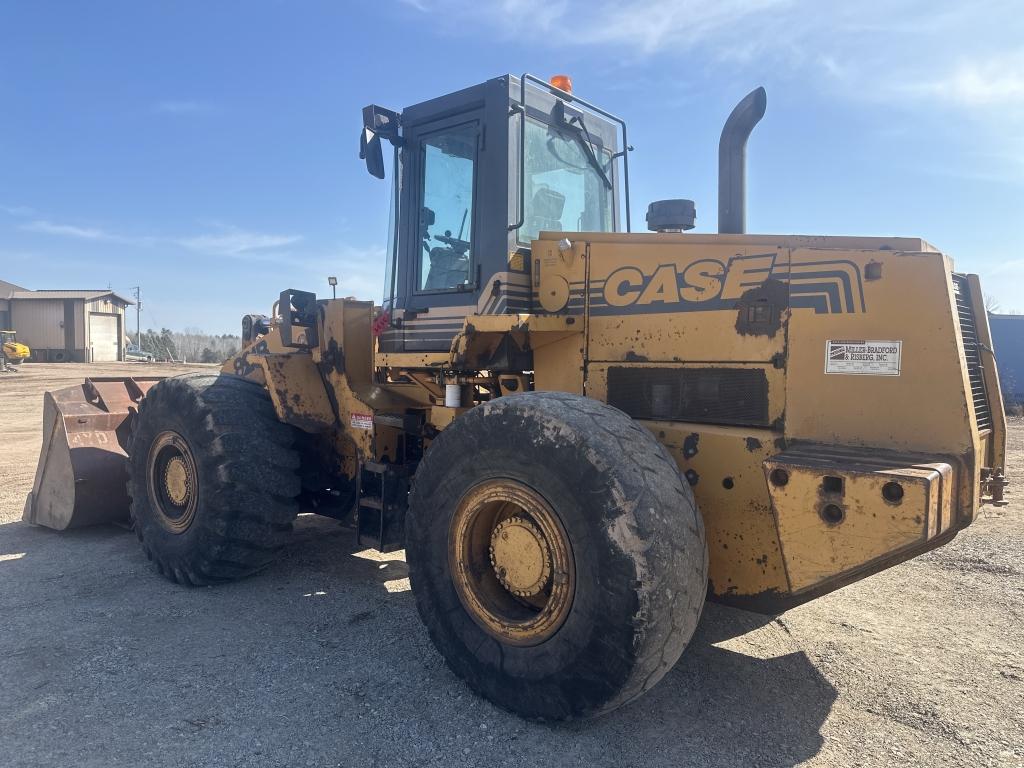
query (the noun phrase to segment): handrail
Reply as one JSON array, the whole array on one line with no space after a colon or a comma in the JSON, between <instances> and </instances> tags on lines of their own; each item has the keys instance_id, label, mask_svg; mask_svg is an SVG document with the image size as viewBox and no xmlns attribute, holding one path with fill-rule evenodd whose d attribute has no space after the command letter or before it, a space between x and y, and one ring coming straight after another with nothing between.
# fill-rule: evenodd
<instances>
[{"instance_id":1,"label":"handrail","mask_svg":"<svg viewBox=\"0 0 1024 768\"><path fill-rule=\"evenodd\" d=\"M631 232L628 163L628 153L629 149L626 124L624 120L574 95L569 94L541 79L526 72L520 78L520 103L512 106L511 113L520 112L519 171L518 177L519 193L519 216L516 223L509 225L509 231L515 231L522 227L525 221L525 141L526 119L526 81L534 82L558 98L568 97L572 102L580 104L595 113L619 125L621 129L623 146L621 152L616 154L621 155L623 162L623 180L626 227L626 233Z\"/></svg>"}]
</instances>

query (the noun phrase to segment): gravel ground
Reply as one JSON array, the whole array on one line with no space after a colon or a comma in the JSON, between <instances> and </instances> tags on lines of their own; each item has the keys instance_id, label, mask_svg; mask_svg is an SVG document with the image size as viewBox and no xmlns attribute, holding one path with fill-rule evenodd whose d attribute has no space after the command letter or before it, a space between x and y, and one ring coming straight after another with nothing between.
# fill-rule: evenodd
<instances>
[{"instance_id":1,"label":"gravel ground","mask_svg":"<svg viewBox=\"0 0 1024 768\"><path fill-rule=\"evenodd\" d=\"M132 534L111 526L60 534L20 523L25 494L30 489L40 444L41 392L99 374L178 372L181 367L135 365L26 365L16 375L0 376L0 763L7 766L224 766L575 765L598 766L759 765L1024 765L1024 525L1020 500L991 511L948 546L772 619L710 604L693 643L675 668L647 697L599 720L551 726L526 723L473 696L445 667L417 618L401 557L376 558L358 550L351 532L328 520L300 517L295 543L282 562L255 578L218 588L186 589L167 583L150 570ZM1015 419L1010 433L1012 477L1024 477L1024 422Z\"/></svg>"}]
</instances>

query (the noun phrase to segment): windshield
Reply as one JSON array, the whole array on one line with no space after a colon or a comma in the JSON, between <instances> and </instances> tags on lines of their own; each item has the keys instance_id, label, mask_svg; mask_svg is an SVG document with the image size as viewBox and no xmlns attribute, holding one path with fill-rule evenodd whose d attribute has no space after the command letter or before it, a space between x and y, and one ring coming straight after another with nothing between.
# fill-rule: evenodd
<instances>
[{"instance_id":1,"label":"windshield","mask_svg":"<svg viewBox=\"0 0 1024 768\"><path fill-rule=\"evenodd\" d=\"M557 130L548 125L528 119L526 123L524 176L525 194L525 218L519 237L524 243L536 239L540 231L559 231L568 232L613 230L613 195L606 182L612 172L611 153L598 146L590 145L605 174L603 178L585 149L582 136Z\"/></svg>"}]
</instances>

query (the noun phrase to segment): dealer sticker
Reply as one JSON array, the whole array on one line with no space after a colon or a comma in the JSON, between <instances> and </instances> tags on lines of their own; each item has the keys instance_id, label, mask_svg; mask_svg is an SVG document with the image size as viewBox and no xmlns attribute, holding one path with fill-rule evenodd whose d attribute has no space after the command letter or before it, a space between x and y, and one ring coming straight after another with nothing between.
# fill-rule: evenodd
<instances>
[{"instance_id":1,"label":"dealer sticker","mask_svg":"<svg viewBox=\"0 0 1024 768\"><path fill-rule=\"evenodd\" d=\"M350 419L351 427L356 429L371 430L373 427L373 418L372 414L357 413L353 412Z\"/></svg>"},{"instance_id":2,"label":"dealer sticker","mask_svg":"<svg viewBox=\"0 0 1024 768\"><path fill-rule=\"evenodd\" d=\"M902 341L894 340L827 340L826 345L826 353L825 374L842 374L896 376L900 375Z\"/></svg>"}]
</instances>

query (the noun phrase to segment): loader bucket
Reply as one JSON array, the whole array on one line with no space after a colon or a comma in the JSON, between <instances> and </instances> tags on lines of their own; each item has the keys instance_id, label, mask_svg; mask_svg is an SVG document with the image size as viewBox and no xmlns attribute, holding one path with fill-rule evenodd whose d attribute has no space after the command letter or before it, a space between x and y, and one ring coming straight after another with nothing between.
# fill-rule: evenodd
<instances>
[{"instance_id":1,"label":"loader bucket","mask_svg":"<svg viewBox=\"0 0 1024 768\"><path fill-rule=\"evenodd\" d=\"M164 377L111 377L86 379L84 384L44 393L43 442L33 488L27 497L23 518L26 522L59 530L108 522L128 521L129 511L126 459L130 422L147 391Z\"/></svg>"}]
</instances>

